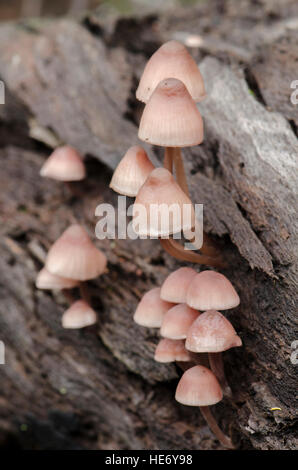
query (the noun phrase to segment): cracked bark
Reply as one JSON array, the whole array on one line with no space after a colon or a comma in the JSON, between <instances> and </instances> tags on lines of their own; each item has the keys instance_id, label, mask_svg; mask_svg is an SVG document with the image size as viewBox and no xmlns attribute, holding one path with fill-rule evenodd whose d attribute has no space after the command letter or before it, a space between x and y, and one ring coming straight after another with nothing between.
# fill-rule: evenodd
<instances>
[{"instance_id":1,"label":"cracked bark","mask_svg":"<svg viewBox=\"0 0 298 470\"><path fill-rule=\"evenodd\" d=\"M119 20L109 34L93 15L82 25L66 20L43 23L35 33L12 24L0 26L0 75L9 89L5 106L0 108L1 203L0 284L1 293L0 338L6 344L6 366L1 366L0 437L7 444L38 448L128 448L205 449L220 448L198 412L174 403L174 391L180 372L175 367L153 363L153 353L158 333L134 325L132 318L137 302L145 291L160 284L169 272L180 265L162 252L157 241L96 241L96 245L105 251L109 260L108 273L90 284L93 305L99 315L99 325L77 332L62 330L60 320L66 304L62 295L35 290L34 281L49 246L69 224L78 221L94 234L94 208L102 201L116 203L118 197L106 188L113 169L129 145L135 144L140 107L132 96L133 87L148 55L164 37L163 24L178 26L180 19L168 16L160 17L158 30L153 19ZM296 367L290 362L291 344L297 337L296 299L297 295L297 177L294 171L297 154L297 139L288 121L296 120L297 110L285 104L288 95L265 79L276 62L274 45L264 46L264 61L258 62L260 44L255 37L247 44L248 31L237 29L240 46L250 51L245 66L254 76L265 104L260 103L251 92L243 72L243 58L235 58L233 50L218 51L214 45L223 32L223 20L217 30L213 30L212 50L203 51L218 57L205 57L200 67L207 83L208 99L198 106L204 117L206 136L202 146L183 150L193 201L204 204L205 227L216 239L230 265L224 272L236 286L241 299L241 306L227 314L243 341L244 347L224 354L226 373L234 395L212 409L222 428L230 432L240 448L289 449L298 446L294 431L295 419ZM75 198L66 193L60 184L39 179L38 172L50 150L45 128L50 129L60 141L73 145L87 156L88 179L80 185L84 199ZM293 61L293 40L284 29L282 45ZM210 11L217 2L197 9L206 28ZM131 30L140 35L137 49L132 48ZM192 32L193 15L182 24ZM152 156L162 159L158 150L148 147ZM27 432L20 432L21 423L27 423ZM226 39L233 44L235 38L232 33ZM43 143L29 136L38 134ZM235 25L243 23L239 13ZM271 46L273 57L265 53ZM271 411L271 407L280 407L281 411ZM272 79L279 80L277 72Z\"/></svg>"}]
</instances>

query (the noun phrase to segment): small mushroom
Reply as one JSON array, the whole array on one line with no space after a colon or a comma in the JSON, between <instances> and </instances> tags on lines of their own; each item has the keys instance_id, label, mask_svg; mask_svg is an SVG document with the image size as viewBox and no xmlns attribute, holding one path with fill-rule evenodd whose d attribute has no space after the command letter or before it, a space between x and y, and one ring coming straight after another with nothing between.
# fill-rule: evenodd
<instances>
[{"instance_id":1,"label":"small mushroom","mask_svg":"<svg viewBox=\"0 0 298 470\"><path fill-rule=\"evenodd\" d=\"M194 269L187 267L183 267L173 272L167 277L162 285L161 290L161 299L176 303L185 303L187 291L191 281L197 273Z\"/></svg>"},{"instance_id":2,"label":"small mushroom","mask_svg":"<svg viewBox=\"0 0 298 470\"><path fill-rule=\"evenodd\" d=\"M51 247L47 256L46 263L46 267L49 272L56 275L76 280L84 281L95 278L104 272L107 260L104 254L95 247L85 229L79 225L73 225L66 229L63 233Z\"/></svg>"},{"instance_id":3,"label":"small mushroom","mask_svg":"<svg viewBox=\"0 0 298 470\"><path fill-rule=\"evenodd\" d=\"M51 178L60 181L69 182L83 180L86 176L86 172L84 164L81 157L75 149L69 146L63 146L54 150L54 151L46 161L42 167L39 174L43 177Z\"/></svg>"},{"instance_id":4,"label":"small mushroom","mask_svg":"<svg viewBox=\"0 0 298 470\"><path fill-rule=\"evenodd\" d=\"M191 362L192 358L191 354L185 349L184 341L180 340L174 340L165 338L160 340L156 348L154 357L155 361L163 363L178 362Z\"/></svg>"},{"instance_id":5,"label":"small mushroom","mask_svg":"<svg viewBox=\"0 0 298 470\"><path fill-rule=\"evenodd\" d=\"M97 321L97 316L95 312L86 301L82 300L78 300L71 305L64 313L62 317L62 324L63 328L70 329L77 329L86 327L95 324Z\"/></svg>"},{"instance_id":6,"label":"small mushroom","mask_svg":"<svg viewBox=\"0 0 298 470\"><path fill-rule=\"evenodd\" d=\"M231 439L225 435L219 427L210 410L209 406L217 403L222 400L223 394L220 386L214 374L207 368L201 365L197 365L185 371L177 386L175 398L180 403L189 406L198 406L207 423L212 431L222 444L224 446L230 449L234 448Z\"/></svg>"},{"instance_id":7,"label":"small mushroom","mask_svg":"<svg viewBox=\"0 0 298 470\"><path fill-rule=\"evenodd\" d=\"M212 352L216 353L225 351L233 347L238 347L242 346L242 342L232 325L220 312L214 310L210 310L203 313L195 319L187 333L186 347L189 351L196 352Z\"/></svg>"},{"instance_id":8,"label":"small mushroom","mask_svg":"<svg viewBox=\"0 0 298 470\"><path fill-rule=\"evenodd\" d=\"M38 289L53 290L57 290L70 289L78 286L79 282L76 280L58 276L49 272L45 267L38 274L36 280L36 286Z\"/></svg>"},{"instance_id":9,"label":"small mushroom","mask_svg":"<svg viewBox=\"0 0 298 470\"><path fill-rule=\"evenodd\" d=\"M131 197L135 197L148 176L154 168L154 166L143 148L139 146L132 146L126 153L118 165L113 175L110 186L114 191L120 194Z\"/></svg>"},{"instance_id":10,"label":"small mushroom","mask_svg":"<svg viewBox=\"0 0 298 470\"><path fill-rule=\"evenodd\" d=\"M74 280L81 281L79 285L82 298L88 303L90 303L90 297L87 285L84 281L96 278L104 272L106 267L107 261L106 256L99 250L95 246L84 228L76 224L67 228L50 249L46 259L46 269L51 273L63 277L69 278Z\"/></svg>"},{"instance_id":11,"label":"small mushroom","mask_svg":"<svg viewBox=\"0 0 298 470\"><path fill-rule=\"evenodd\" d=\"M145 182L140 189L138 193L133 207L134 229L139 236L164 237L168 237L172 234L178 233L185 230L190 230L194 223L194 210L190 200L181 189L174 179L172 174L164 168L155 168L149 175ZM177 217L168 217L168 220L152 210L153 205L161 207L161 209L166 206L169 210L173 204L178 209ZM185 217L183 210L185 205L190 206L190 217ZM145 209L145 213L146 217L140 217L138 204Z\"/></svg>"},{"instance_id":12,"label":"small mushroom","mask_svg":"<svg viewBox=\"0 0 298 470\"><path fill-rule=\"evenodd\" d=\"M174 40L171 40L162 45L152 56L147 63L139 84L136 94L137 99L146 103L149 99L152 93L160 81L168 77L173 77L182 81L195 102L200 101L205 98L205 90L202 76L196 63L187 50L182 44Z\"/></svg>"},{"instance_id":13,"label":"small mushroom","mask_svg":"<svg viewBox=\"0 0 298 470\"><path fill-rule=\"evenodd\" d=\"M223 275L214 271L202 271L194 277L189 286L187 293L187 304L194 309L205 310L227 310L238 306L240 302L239 296L229 280Z\"/></svg>"},{"instance_id":14,"label":"small mushroom","mask_svg":"<svg viewBox=\"0 0 298 470\"><path fill-rule=\"evenodd\" d=\"M242 342L240 338L237 334L232 325L220 312L214 310L210 310L200 315L192 324L187 333L186 344L186 348L190 351L198 353L208 353L210 366L217 377L226 395L231 396L231 391L225 377L222 356L222 352L234 347L238 347L242 346Z\"/></svg>"},{"instance_id":15,"label":"small mushroom","mask_svg":"<svg viewBox=\"0 0 298 470\"><path fill-rule=\"evenodd\" d=\"M134 315L134 321L139 325L151 328L160 328L165 313L175 304L164 301L160 298L160 288L153 288L144 295L138 305L136 311Z\"/></svg>"},{"instance_id":16,"label":"small mushroom","mask_svg":"<svg viewBox=\"0 0 298 470\"><path fill-rule=\"evenodd\" d=\"M201 313L191 308L185 304L178 304L168 310L163 319L160 331L161 336L171 339L176 340L186 339L188 332L192 325L200 314Z\"/></svg>"},{"instance_id":17,"label":"small mushroom","mask_svg":"<svg viewBox=\"0 0 298 470\"><path fill-rule=\"evenodd\" d=\"M203 310L226 310L238 306L240 302L239 296L238 295L231 283L224 275L213 271L202 271L194 277L189 286L187 293L187 304L193 308ZM221 352L215 351L208 353L210 366L222 384L225 394L231 395L231 390L226 380L224 370ZM213 315L204 315L211 323L211 318L213 318L213 322L221 318L221 323L224 323L227 327L227 321L232 329L232 335L236 333L232 326L224 317L212 314ZM239 337L236 337L235 341L240 341L240 344L235 344L240 346L241 341ZM186 343L191 347L190 342ZM206 333L206 342L208 337ZM205 325L209 324L206 321Z\"/></svg>"}]
</instances>

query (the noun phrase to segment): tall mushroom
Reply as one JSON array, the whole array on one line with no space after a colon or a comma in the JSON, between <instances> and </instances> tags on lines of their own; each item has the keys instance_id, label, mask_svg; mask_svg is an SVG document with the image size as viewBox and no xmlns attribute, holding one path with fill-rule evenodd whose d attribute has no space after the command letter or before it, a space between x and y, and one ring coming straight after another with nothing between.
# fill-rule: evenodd
<instances>
[{"instance_id":1,"label":"tall mushroom","mask_svg":"<svg viewBox=\"0 0 298 470\"><path fill-rule=\"evenodd\" d=\"M207 368L199 365L198 365L187 370L184 373L177 386L175 398L180 403L189 406L198 406L207 423L212 431L222 444L229 449L233 449L234 447L230 438L225 435L219 427L211 412L209 406L217 403L222 400L223 397L221 388L214 374Z\"/></svg>"},{"instance_id":2,"label":"tall mushroom","mask_svg":"<svg viewBox=\"0 0 298 470\"><path fill-rule=\"evenodd\" d=\"M152 94L144 109L139 128L139 138L144 141L153 144L165 147L164 167L173 173L173 161L175 165L178 183L185 194L189 197L189 193L180 148L197 145L203 141L203 122L200 114L193 100L183 82L175 78L166 78L160 82ZM217 265L221 262L219 254L205 235L203 245L201 248L202 253L218 258ZM203 260L196 258L195 253L183 250L180 254L180 259L205 264ZM162 246L166 249L168 245L174 246L178 243L172 242L168 243L164 242ZM188 238L193 239L193 234L190 229Z\"/></svg>"}]
</instances>

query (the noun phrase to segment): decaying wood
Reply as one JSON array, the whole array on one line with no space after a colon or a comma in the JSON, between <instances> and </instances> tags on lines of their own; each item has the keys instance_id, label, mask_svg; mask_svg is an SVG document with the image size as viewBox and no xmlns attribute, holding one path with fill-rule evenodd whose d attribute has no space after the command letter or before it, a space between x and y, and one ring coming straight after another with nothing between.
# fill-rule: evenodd
<instances>
[{"instance_id":1,"label":"decaying wood","mask_svg":"<svg viewBox=\"0 0 298 470\"><path fill-rule=\"evenodd\" d=\"M101 23L93 14L81 24L68 20L42 23L36 30L11 24L0 27L0 76L7 88L6 105L0 108L1 204L0 285L1 293L0 338L6 345L6 364L1 366L0 437L7 444L38 448L214 449L221 448L197 411L174 402L174 391L180 371L174 367L153 362L154 346L159 338L157 332L136 326L131 317L144 291L160 284L169 272L180 265L162 252L157 241L95 240L109 259L108 272L90 284L93 304L99 316L99 324L82 331L66 331L61 328L61 315L66 306L63 296L35 289L34 282L49 247L67 226L75 221L83 224L93 237L95 222L94 208L103 201L116 204L118 197L107 188L112 171L126 149L137 142L137 124L140 108L134 98L135 85L147 57L165 36L180 29L178 18L165 16L156 21L151 18L117 21L112 32L106 33ZM267 40L262 42L262 29L256 18L250 19L261 34L250 41L243 25L247 2L243 1L236 20L237 40L235 30L226 35L226 41L250 52L240 58L227 48L224 52L213 47L223 32L223 21L208 30L213 49L200 65L207 86L208 98L199 107L205 122L205 141L200 147L184 150L193 201L204 204L205 228L213 235L229 265L225 272L239 291L241 306L227 314L243 341L244 347L224 353L225 367L234 395L215 407L213 411L223 429L232 435L239 448L290 449L297 447L295 434L297 367L290 362L291 344L297 337L297 150L297 139L291 122L297 123L297 108L287 103L290 93L277 70L290 62L280 57L288 54L297 63L292 33L284 25L294 13L294 3L288 2L288 17L282 15L266 28ZM57 182L41 180L38 173L54 139L73 145L87 157L88 179L79 185L85 198L74 198ZM197 32L201 34L211 20L206 12L218 2L209 2L196 10L202 20ZM197 23L192 15L182 24L192 34ZM284 53L276 47L277 33L268 36L269 26L279 32ZM140 39L133 49L131 31ZM286 80L291 79L292 69L286 68ZM159 149L148 149L158 160ZM39 142L29 135L41 136ZM51 139L43 138L50 130Z\"/></svg>"}]
</instances>

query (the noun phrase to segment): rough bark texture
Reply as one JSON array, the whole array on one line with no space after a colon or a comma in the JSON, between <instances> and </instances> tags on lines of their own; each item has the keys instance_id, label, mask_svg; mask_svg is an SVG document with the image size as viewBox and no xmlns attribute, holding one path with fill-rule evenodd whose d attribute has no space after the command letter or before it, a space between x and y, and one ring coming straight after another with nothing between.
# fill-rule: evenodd
<instances>
[{"instance_id":1,"label":"rough bark texture","mask_svg":"<svg viewBox=\"0 0 298 470\"><path fill-rule=\"evenodd\" d=\"M78 23L70 19L34 25L1 25L0 30L0 76L7 86L6 105L0 107L1 203L0 286L1 292L0 339L6 344L6 364L1 366L0 437L6 445L30 448L169 449L219 449L220 445L205 425L198 410L181 406L174 401L174 391L180 371L174 366L159 365L152 360L158 332L136 326L132 319L137 302L145 291L160 284L169 272L180 265L163 253L156 241L95 241L109 258L108 273L90 284L93 303L99 317L99 324L83 331L63 331L60 319L66 305L62 295L35 290L34 282L48 248L71 222L80 221L93 236L96 220L93 209L102 201L116 203L117 197L107 186L113 169L127 148L137 142L137 124L141 109L134 97L135 86L147 58L163 40L172 37L186 38L188 32L204 35L202 48L193 50L206 81L208 97L199 107L205 122L205 141L201 146L184 151L193 200L204 205L205 226L218 242L229 266L224 272L236 286L241 299L240 307L227 313L243 341L243 347L225 353L226 372L235 396L215 406L214 412L222 427L229 432L240 449L293 449L298 446L295 434L297 368L290 360L292 342L297 338L297 140L296 131L298 109L289 101L298 49L293 27L298 24L298 10L296 1L257 1L214 1L202 4L191 12L174 10L163 15L134 19L117 19L106 27L94 13ZM66 141L87 156L88 179L77 187L85 197L72 197L62 185L39 178L39 170L51 147ZM157 160L161 155L157 148L148 149Z\"/></svg>"}]
</instances>

